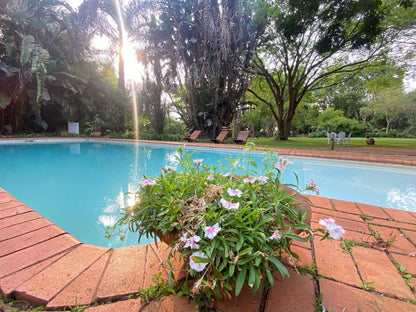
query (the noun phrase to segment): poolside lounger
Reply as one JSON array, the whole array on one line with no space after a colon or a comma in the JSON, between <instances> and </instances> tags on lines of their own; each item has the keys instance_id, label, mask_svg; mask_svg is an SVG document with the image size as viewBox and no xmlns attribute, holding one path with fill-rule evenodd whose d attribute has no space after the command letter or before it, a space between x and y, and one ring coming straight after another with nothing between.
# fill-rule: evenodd
<instances>
[{"instance_id":1,"label":"poolside lounger","mask_svg":"<svg viewBox=\"0 0 416 312\"><path fill-rule=\"evenodd\" d=\"M240 131L236 140L235 138L234 141L236 144L246 144L248 138L250 134L250 131Z\"/></svg>"},{"instance_id":2,"label":"poolside lounger","mask_svg":"<svg viewBox=\"0 0 416 312\"><path fill-rule=\"evenodd\" d=\"M199 136L201 135L202 131L203 130L194 130L190 136L184 138L186 141L191 142L196 142Z\"/></svg>"},{"instance_id":3,"label":"poolside lounger","mask_svg":"<svg viewBox=\"0 0 416 312\"><path fill-rule=\"evenodd\" d=\"M229 132L229 130L222 130L219 134L215 139L210 139L211 141L215 143L219 143L222 144L227 136Z\"/></svg>"}]
</instances>

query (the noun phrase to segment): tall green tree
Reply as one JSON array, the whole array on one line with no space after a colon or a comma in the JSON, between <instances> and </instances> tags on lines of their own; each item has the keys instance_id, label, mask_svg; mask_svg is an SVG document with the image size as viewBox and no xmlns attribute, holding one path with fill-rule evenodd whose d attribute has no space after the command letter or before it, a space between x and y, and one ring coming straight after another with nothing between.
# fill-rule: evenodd
<instances>
[{"instance_id":1,"label":"tall green tree","mask_svg":"<svg viewBox=\"0 0 416 312\"><path fill-rule=\"evenodd\" d=\"M121 90L125 91L125 67L123 54L122 52L126 35L124 25L126 13L122 0L84 0L79 8L79 16L80 24L90 32L90 38L97 36L105 36L118 45L118 85Z\"/></svg>"},{"instance_id":2,"label":"tall green tree","mask_svg":"<svg viewBox=\"0 0 416 312\"><path fill-rule=\"evenodd\" d=\"M362 70L368 62L380 56L385 43L383 35L387 27L386 16L398 4L391 1L371 0L346 1L316 0L307 1L299 0L269 2L269 20L265 34L258 45L255 59L252 63L252 72L262 77L267 83L273 95L273 102L263 98L253 90L249 90L257 97L269 106L277 123L279 131L278 138L284 140L288 139L291 124L297 107L307 93L323 87L322 81L332 75L340 73L349 73ZM336 85L343 81L335 81Z\"/></svg>"},{"instance_id":3,"label":"tall green tree","mask_svg":"<svg viewBox=\"0 0 416 312\"><path fill-rule=\"evenodd\" d=\"M153 32L154 37L150 42L157 42L157 53L163 61L162 75L165 92L175 93L181 97L181 101L176 103L178 113L189 128L197 128L205 130L206 135L214 137L222 126L228 126L232 121L234 115L238 108L248 84L248 75L244 71L252 57L255 43L264 26L258 16L265 12L261 10L254 10L253 3L247 0L240 1L230 0L223 1L213 0L173 0L167 1L161 0L154 3L154 7L147 22L156 24L151 27L158 30ZM148 49L147 53L155 53L155 49ZM154 60L148 59L155 66Z\"/></svg>"}]
</instances>

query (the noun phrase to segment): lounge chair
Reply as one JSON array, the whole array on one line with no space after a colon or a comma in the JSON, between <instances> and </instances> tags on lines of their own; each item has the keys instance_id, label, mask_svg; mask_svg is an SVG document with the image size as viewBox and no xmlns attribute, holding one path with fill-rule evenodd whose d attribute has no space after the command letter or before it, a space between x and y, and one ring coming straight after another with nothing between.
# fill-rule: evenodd
<instances>
[{"instance_id":1,"label":"lounge chair","mask_svg":"<svg viewBox=\"0 0 416 312\"><path fill-rule=\"evenodd\" d=\"M235 138L234 141L236 144L246 144L248 138L250 134L250 131L240 131L236 140Z\"/></svg>"},{"instance_id":2,"label":"lounge chair","mask_svg":"<svg viewBox=\"0 0 416 312\"><path fill-rule=\"evenodd\" d=\"M229 132L229 130L222 130L219 134L215 139L210 139L212 142L222 144L227 136Z\"/></svg>"},{"instance_id":3,"label":"lounge chair","mask_svg":"<svg viewBox=\"0 0 416 312\"><path fill-rule=\"evenodd\" d=\"M203 130L194 130L190 136L184 138L186 141L191 142L196 142L199 136L201 135L202 131Z\"/></svg>"},{"instance_id":4,"label":"lounge chair","mask_svg":"<svg viewBox=\"0 0 416 312\"><path fill-rule=\"evenodd\" d=\"M341 144L340 143L341 140L342 142L345 146L345 141L346 133L344 132L339 132L337 138L337 144Z\"/></svg>"}]
</instances>

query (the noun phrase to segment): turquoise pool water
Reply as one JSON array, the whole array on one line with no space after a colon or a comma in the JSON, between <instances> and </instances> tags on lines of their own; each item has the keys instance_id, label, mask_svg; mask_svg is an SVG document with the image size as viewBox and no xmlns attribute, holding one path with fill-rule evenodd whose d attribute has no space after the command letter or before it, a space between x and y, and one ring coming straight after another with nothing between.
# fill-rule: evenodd
<instances>
[{"instance_id":1,"label":"turquoise pool water","mask_svg":"<svg viewBox=\"0 0 416 312\"><path fill-rule=\"evenodd\" d=\"M175 156L178 152L175 146L108 142L83 140L83 142L46 144L36 144L29 142L22 144L0 144L0 186L17 198L83 242L112 248L137 244L137 235L131 232L123 243L115 238L110 241L104 237L104 227L112 224L118 219L120 210L124 205L124 193L136 191L143 174L149 176L158 175L165 165L175 166ZM389 167L377 165L363 165L355 163L290 157L294 164L288 167L283 176L284 183L295 183L294 171L298 176L300 186L304 186L310 178L318 184L321 196L412 211L416 211L416 170L409 167ZM195 153L193 157L203 159L205 163L217 164L218 160L228 157L236 158L243 155L243 152L211 148L187 148L185 149ZM257 155L251 154L259 163L265 154Z\"/></svg>"}]
</instances>

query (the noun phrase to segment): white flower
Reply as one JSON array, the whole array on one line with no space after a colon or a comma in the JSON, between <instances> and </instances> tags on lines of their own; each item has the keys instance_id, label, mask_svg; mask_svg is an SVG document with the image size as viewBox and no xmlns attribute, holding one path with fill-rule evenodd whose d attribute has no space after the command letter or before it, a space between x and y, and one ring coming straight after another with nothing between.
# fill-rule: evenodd
<instances>
[{"instance_id":1,"label":"white flower","mask_svg":"<svg viewBox=\"0 0 416 312\"><path fill-rule=\"evenodd\" d=\"M207 176L207 180L209 181L213 181L214 180L214 176L211 174Z\"/></svg>"},{"instance_id":2,"label":"white flower","mask_svg":"<svg viewBox=\"0 0 416 312\"><path fill-rule=\"evenodd\" d=\"M200 272L204 270L207 264L208 263L200 263L196 262L199 261L193 258L196 257L208 259L204 253L200 252L193 252L189 259L189 264L191 268L192 269L198 272Z\"/></svg>"},{"instance_id":3,"label":"white flower","mask_svg":"<svg viewBox=\"0 0 416 312\"><path fill-rule=\"evenodd\" d=\"M239 203L237 202L238 203L233 203L224 199L223 197L220 201L220 202L225 209L234 210L238 209L239 207Z\"/></svg>"},{"instance_id":4,"label":"white flower","mask_svg":"<svg viewBox=\"0 0 416 312\"><path fill-rule=\"evenodd\" d=\"M172 166L167 165L163 168L162 169L162 170L166 170L166 171L170 170L175 171L176 169L176 168Z\"/></svg>"},{"instance_id":5,"label":"white flower","mask_svg":"<svg viewBox=\"0 0 416 312\"><path fill-rule=\"evenodd\" d=\"M264 176L261 176L257 178L257 182L258 181L260 185L263 185L267 183L268 181L268 177Z\"/></svg>"},{"instance_id":6,"label":"white flower","mask_svg":"<svg viewBox=\"0 0 416 312\"><path fill-rule=\"evenodd\" d=\"M205 237L209 238L210 239L214 239L215 237L221 229L221 228L218 223L217 223L212 226L207 227L204 229Z\"/></svg>"},{"instance_id":7,"label":"white flower","mask_svg":"<svg viewBox=\"0 0 416 312\"><path fill-rule=\"evenodd\" d=\"M272 239L279 240L280 240L281 236L279 232L277 230L272 234L273 235L269 237L269 240L274 240Z\"/></svg>"},{"instance_id":8,"label":"white flower","mask_svg":"<svg viewBox=\"0 0 416 312\"><path fill-rule=\"evenodd\" d=\"M329 218L327 219L321 219L319 222L319 224L325 226L327 229L329 233L329 234L333 239L337 240L341 239L344 234L345 234L345 230L341 227L343 226L339 226L336 224L334 219Z\"/></svg>"},{"instance_id":9,"label":"white flower","mask_svg":"<svg viewBox=\"0 0 416 312\"><path fill-rule=\"evenodd\" d=\"M197 243L202 239L197 235L195 235L191 237L186 239L186 244L185 242L184 248L186 248L188 247L192 249L199 249L199 245Z\"/></svg>"},{"instance_id":10,"label":"white flower","mask_svg":"<svg viewBox=\"0 0 416 312\"><path fill-rule=\"evenodd\" d=\"M198 166L199 165L203 162L203 159L196 159L192 161L194 162L194 164Z\"/></svg>"},{"instance_id":11,"label":"white flower","mask_svg":"<svg viewBox=\"0 0 416 312\"><path fill-rule=\"evenodd\" d=\"M256 179L254 178L247 178L242 181L245 183L255 183L256 181Z\"/></svg>"},{"instance_id":12,"label":"white flower","mask_svg":"<svg viewBox=\"0 0 416 312\"><path fill-rule=\"evenodd\" d=\"M243 195L242 191L238 190L239 189L234 189L228 188L227 191L228 194L233 197L233 196L240 197L241 197L242 193Z\"/></svg>"},{"instance_id":13,"label":"white flower","mask_svg":"<svg viewBox=\"0 0 416 312\"><path fill-rule=\"evenodd\" d=\"M156 185L156 182L152 180L144 180L140 181L141 186L144 187L148 185Z\"/></svg>"},{"instance_id":14,"label":"white flower","mask_svg":"<svg viewBox=\"0 0 416 312\"><path fill-rule=\"evenodd\" d=\"M279 160L275 165L275 167L277 170L282 172L285 171L285 167L294 163L284 158L279 158Z\"/></svg>"}]
</instances>

